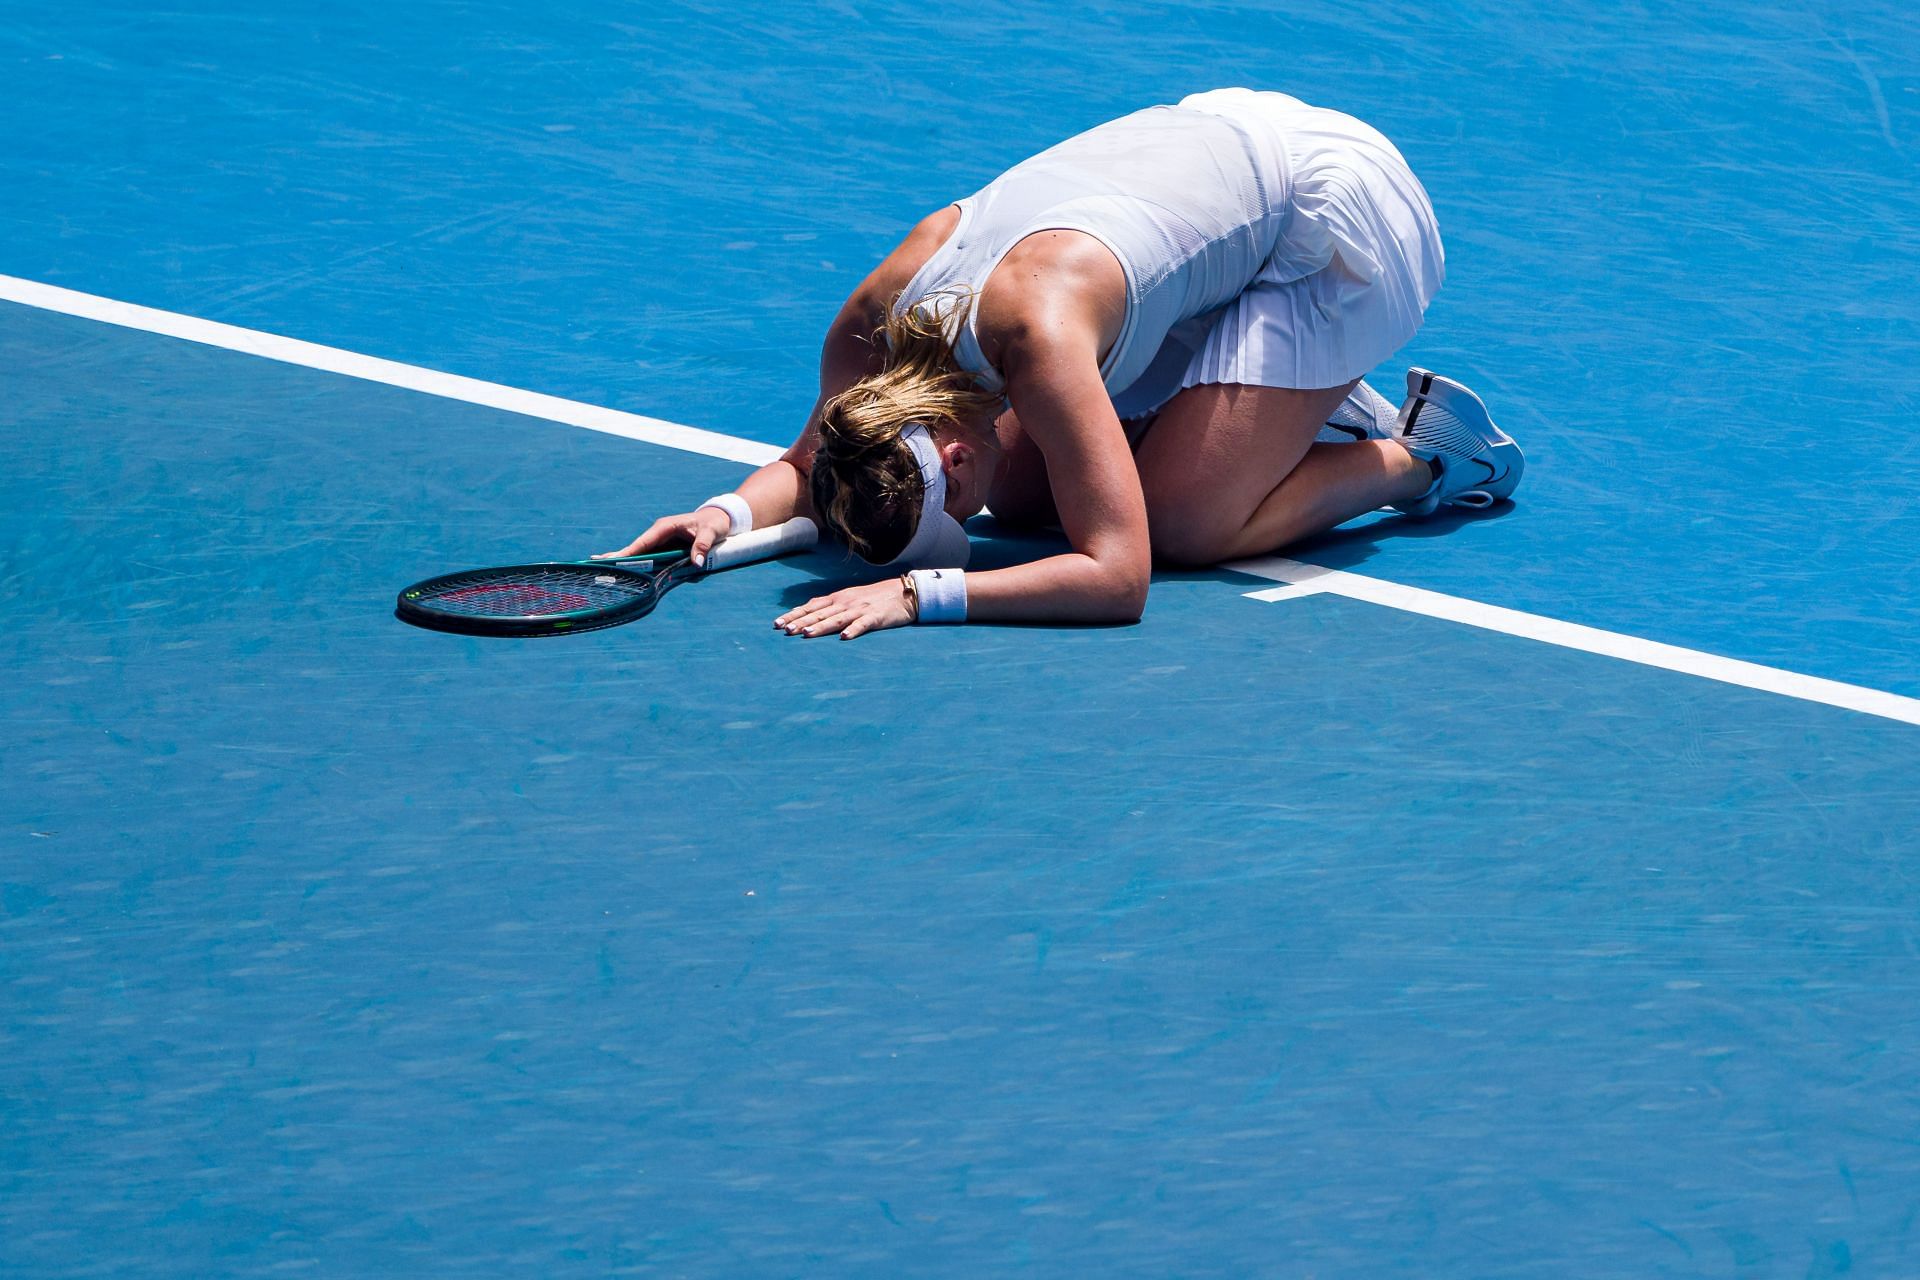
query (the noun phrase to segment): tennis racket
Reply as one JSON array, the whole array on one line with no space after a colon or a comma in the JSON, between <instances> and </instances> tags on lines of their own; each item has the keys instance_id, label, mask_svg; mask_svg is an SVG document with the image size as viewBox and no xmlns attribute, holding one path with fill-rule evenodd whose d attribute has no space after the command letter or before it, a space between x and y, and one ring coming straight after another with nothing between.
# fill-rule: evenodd
<instances>
[{"instance_id":1,"label":"tennis racket","mask_svg":"<svg viewBox=\"0 0 1920 1280\"><path fill-rule=\"evenodd\" d=\"M685 551L674 550L601 560L540 563L473 569L425 579L399 592L395 612L401 620L423 628L464 634L525 637L568 634L620 625L649 614L668 589L708 573L781 556L814 547L818 536L815 524L803 516L782 524L724 539L709 549L705 568L693 566Z\"/></svg>"}]
</instances>

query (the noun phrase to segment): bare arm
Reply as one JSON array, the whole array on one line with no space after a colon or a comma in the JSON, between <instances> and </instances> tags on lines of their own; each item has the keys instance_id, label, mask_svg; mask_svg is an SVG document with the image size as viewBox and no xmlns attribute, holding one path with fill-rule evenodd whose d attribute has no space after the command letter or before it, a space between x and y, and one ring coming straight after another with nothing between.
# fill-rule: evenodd
<instances>
[{"instance_id":1,"label":"bare arm","mask_svg":"<svg viewBox=\"0 0 1920 1280\"><path fill-rule=\"evenodd\" d=\"M979 621L1122 622L1137 620L1144 610L1151 565L1145 501L1134 460L1099 373L1101 355L1124 321L1126 281L1116 258L1095 239L1074 232L1044 231L1029 238L1007 255L981 299L977 328L987 355L1005 375L1008 397L1027 435L1045 455L1058 518L1073 548L1071 552L1004 569L967 574L967 617ZM823 595L781 616L774 624L795 634L851 637L913 621L912 608L896 580L889 580Z\"/></svg>"},{"instance_id":2,"label":"bare arm","mask_svg":"<svg viewBox=\"0 0 1920 1280\"><path fill-rule=\"evenodd\" d=\"M871 338L881 318L864 286L843 305L823 344L820 366L820 392L799 436L780 458L752 472L737 489L753 511L755 527L773 525L797 515L812 516L809 479L813 457L819 442L818 425L822 407L860 378L879 370L879 357Z\"/></svg>"},{"instance_id":3,"label":"bare arm","mask_svg":"<svg viewBox=\"0 0 1920 1280\"><path fill-rule=\"evenodd\" d=\"M957 211L950 206L922 220L898 247L867 277L842 306L823 343L820 367L820 392L800 434L780 459L752 471L736 490L751 509L755 527L769 527L798 515L813 516L808 478L818 440L818 417L824 404L864 376L879 371L883 354L871 340L884 317L884 310L957 223ZM626 547L608 555L630 555L669 545L691 545L696 561L726 530L726 516L711 509L662 518Z\"/></svg>"},{"instance_id":4,"label":"bare arm","mask_svg":"<svg viewBox=\"0 0 1920 1280\"><path fill-rule=\"evenodd\" d=\"M1098 372L1100 334L1096 326L1058 312L1042 314L1007 344L1003 358L1009 398L1019 419L1046 455L1060 524L1074 550L1022 565L968 575L968 617L973 620L1115 622L1136 621L1144 611L1151 565L1145 502L1135 464Z\"/></svg>"},{"instance_id":5,"label":"bare arm","mask_svg":"<svg viewBox=\"0 0 1920 1280\"><path fill-rule=\"evenodd\" d=\"M880 371L884 353L874 345L873 336L884 318L885 309L956 226L958 212L949 206L921 220L907 237L883 260L846 301L830 328L822 349L819 395L798 438L780 459L752 473L738 490L753 510L756 525L776 523L795 515L812 515L809 491L809 475L818 440L818 420L824 404L863 377Z\"/></svg>"},{"instance_id":6,"label":"bare arm","mask_svg":"<svg viewBox=\"0 0 1920 1280\"><path fill-rule=\"evenodd\" d=\"M966 575L967 618L976 621L1126 622L1138 619L1144 609L1150 569L1145 502L1133 459L1098 372L1099 330L1068 319L1061 324L1043 326L1017 343L1018 354L1003 360L1010 396L1024 426L1046 452L1060 519L1074 550L1030 563ZM815 598L775 619L776 628L807 636L838 634L845 639L915 621L913 608L899 580L892 578Z\"/></svg>"}]
</instances>

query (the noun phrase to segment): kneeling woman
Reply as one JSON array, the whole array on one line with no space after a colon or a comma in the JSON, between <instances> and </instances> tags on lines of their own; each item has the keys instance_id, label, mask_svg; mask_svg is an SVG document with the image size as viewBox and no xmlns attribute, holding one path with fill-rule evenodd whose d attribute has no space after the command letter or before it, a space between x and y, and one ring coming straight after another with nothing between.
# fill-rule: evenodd
<instances>
[{"instance_id":1,"label":"kneeling woman","mask_svg":"<svg viewBox=\"0 0 1920 1280\"><path fill-rule=\"evenodd\" d=\"M1399 413L1359 378L1412 336L1443 277L1443 254L1430 202L1394 146L1363 122L1278 94L1226 88L1135 113L1062 142L921 222L844 304L823 345L820 398L805 430L783 457L693 512L661 519L620 554L686 543L698 561L719 537L809 514L866 560L907 572L814 599L776 620L790 634L844 636L916 622L999 621L1119 622L1141 616L1153 560L1198 566L1267 552L1385 504L1418 516L1446 503L1482 506L1513 492L1522 456L1466 388L1416 369ZM967 575L963 520L989 505L1000 520L1061 528L1072 550L1025 564Z\"/></svg>"}]
</instances>

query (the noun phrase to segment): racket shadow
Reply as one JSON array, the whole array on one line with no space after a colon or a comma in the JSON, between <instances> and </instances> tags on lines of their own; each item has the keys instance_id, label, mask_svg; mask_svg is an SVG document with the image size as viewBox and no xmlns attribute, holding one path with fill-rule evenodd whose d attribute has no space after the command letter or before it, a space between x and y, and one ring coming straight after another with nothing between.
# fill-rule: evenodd
<instances>
[{"instance_id":1,"label":"racket shadow","mask_svg":"<svg viewBox=\"0 0 1920 1280\"><path fill-rule=\"evenodd\" d=\"M1446 508L1429 517L1415 518L1391 514L1363 523L1345 525L1300 541L1280 550L1277 554L1309 560L1329 568L1351 569L1365 563L1385 542L1443 537L1463 527L1501 520L1515 513L1519 508L1512 500L1500 500L1487 509Z\"/></svg>"}]
</instances>

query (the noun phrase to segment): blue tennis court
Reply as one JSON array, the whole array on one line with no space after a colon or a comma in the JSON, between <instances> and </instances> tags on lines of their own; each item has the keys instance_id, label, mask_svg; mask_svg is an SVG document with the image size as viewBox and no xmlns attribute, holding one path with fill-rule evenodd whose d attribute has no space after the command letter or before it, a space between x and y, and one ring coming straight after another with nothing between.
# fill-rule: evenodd
<instances>
[{"instance_id":1,"label":"blue tennis court","mask_svg":"<svg viewBox=\"0 0 1920 1280\"><path fill-rule=\"evenodd\" d=\"M1920 26L1891 3L1629 11L1596 4L1401 9L1372 1L1333 12L1242 6L335 5L321 14L236 5L15 7L0 23L0 602L0 1273L25 1276L1901 1276L1920 1272L1920 626L1920 474L1907 443L1920 397ZM1420 523L1383 513L1239 568L1159 573L1138 626L907 628L842 644L784 636L775 615L872 570L829 550L713 575L630 626L539 642L450 637L396 622L394 591L440 570L605 551L789 442L813 403L820 337L847 292L917 218L1059 138L1145 104L1251 83L1366 116L1398 142L1434 197L1450 278L1416 342L1370 380L1392 398L1407 362L1467 376L1529 453L1514 504ZM982 565L1035 557L1053 542L974 521Z\"/></svg>"}]
</instances>

